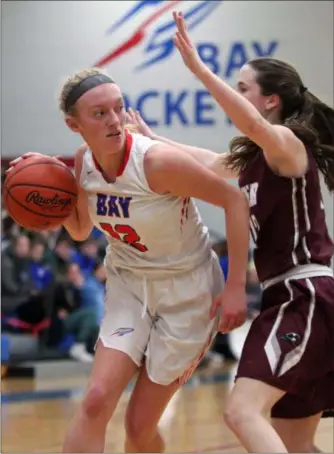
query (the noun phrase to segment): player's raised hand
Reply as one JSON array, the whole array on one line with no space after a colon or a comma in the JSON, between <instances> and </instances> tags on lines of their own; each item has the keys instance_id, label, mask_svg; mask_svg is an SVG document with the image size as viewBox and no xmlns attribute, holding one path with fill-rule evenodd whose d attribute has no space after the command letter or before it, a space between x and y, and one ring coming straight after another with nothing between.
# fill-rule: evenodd
<instances>
[{"instance_id":1,"label":"player's raised hand","mask_svg":"<svg viewBox=\"0 0 334 454\"><path fill-rule=\"evenodd\" d=\"M173 12L173 16L177 27L177 31L173 39L175 45L180 53L185 64L195 75L203 68L204 64L200 58L195 46L194 45L191 40L188 32L186 23L182 12Z\"/></svg>"},{"instance_id":2,"label":"player's raised hand","mask_svg":"<svg viewBox=\"0 0 334 454\"><path fill-rule=\"evenodd\" d=\"M127 116L129 123L133 124L138 130L139 133L150 138L154 138L154 134L151 128L149 127L140 114L139 111L135 111L130 107L127 112Z\"/></svg>"}]
</instances>

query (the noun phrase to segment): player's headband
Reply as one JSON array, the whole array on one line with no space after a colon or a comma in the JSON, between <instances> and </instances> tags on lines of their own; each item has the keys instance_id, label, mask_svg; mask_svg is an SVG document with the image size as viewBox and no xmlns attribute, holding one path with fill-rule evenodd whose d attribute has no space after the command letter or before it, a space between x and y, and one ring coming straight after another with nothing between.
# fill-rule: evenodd
<instances>
[{"instance_id":1,"label":"player's headband","mask_svg":"<svg viewBox=\"0 0 334 454\"><path fill-rule=\"evenodd\" d=\"M69 113L71 109L82 95L93 88L103 84L111 83L115 83L113 79L109 76L104 74L94 74L87 77L80 82L72 88L65 100L65 109L66 113Z\"/></svg>"}]
</instances>

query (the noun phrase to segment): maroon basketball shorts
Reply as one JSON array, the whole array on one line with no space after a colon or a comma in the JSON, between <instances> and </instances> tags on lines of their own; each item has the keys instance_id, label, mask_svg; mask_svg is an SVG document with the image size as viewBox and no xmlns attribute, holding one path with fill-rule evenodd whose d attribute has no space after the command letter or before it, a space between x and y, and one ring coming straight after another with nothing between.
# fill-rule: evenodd
<instances>
[{"instance_id":1,"label":"maroon basketball shorts","mask_svg":"<svg viewBox=\"0 0 334 454\"><path fill-rule=\"evenodd\" d=\"M329 409L334 408L334 278L326 276L295 280L289 279L270 286L263 293L261 313L253 322L245 342L237 373L237 378L244 377L256 379L283 390L287 393L272 409L272 417L285 418L300 418L309 416Z\"/></svg>"}]
</instances>

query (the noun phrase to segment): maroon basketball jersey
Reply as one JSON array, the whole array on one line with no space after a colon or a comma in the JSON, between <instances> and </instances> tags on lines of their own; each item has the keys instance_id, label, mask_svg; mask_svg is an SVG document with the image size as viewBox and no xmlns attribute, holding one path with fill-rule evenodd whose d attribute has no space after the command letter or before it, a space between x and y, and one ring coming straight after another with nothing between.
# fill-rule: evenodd
<instances>
[{"instance_id":1,"label":"maroon basketball jersey","mask_svg":"<svg viewBox=\"0 0 334 454\"><path fill-rule=\"evenodd\" d=\"M250 225L252 236L255 244L254 259L259 279L261 282L283 273L296 266L313 263L329 266L334 248L327 229L318 171L314 157L309 152L309 168L305 176L301 178L287 178L276 175L269 167L262 152L259 152L240 174L239 185L249 199L251 216Z\"/></svg>"}]
</instances>

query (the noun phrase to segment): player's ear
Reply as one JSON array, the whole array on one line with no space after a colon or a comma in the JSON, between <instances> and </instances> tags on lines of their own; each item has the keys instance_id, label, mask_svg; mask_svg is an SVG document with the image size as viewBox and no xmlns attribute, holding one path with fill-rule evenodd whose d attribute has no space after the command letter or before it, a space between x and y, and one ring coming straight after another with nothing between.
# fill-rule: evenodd
<instances>
[{"instance_id":1,"label":"player's ear","mask_svg":"<svg viewBox=\"0 0 334 454\"><path fill-rule=\"evenodd\" d=\"M79 126L77 121L76 118L70 115L68 115L65 117L65 121L68 127L74 132L78 133L79 131Z\"/></svg>"}]
</instances>

